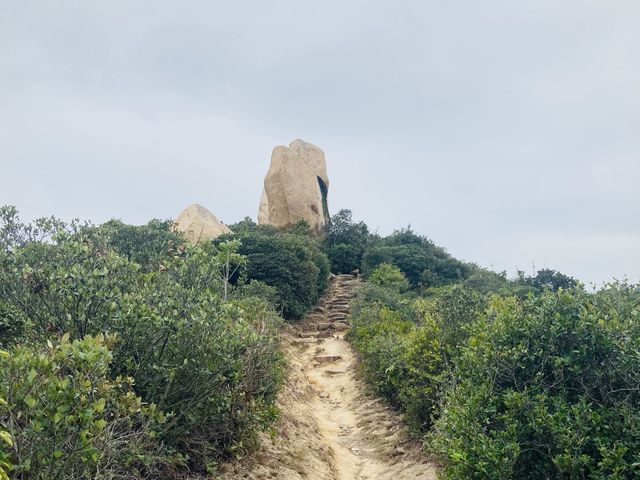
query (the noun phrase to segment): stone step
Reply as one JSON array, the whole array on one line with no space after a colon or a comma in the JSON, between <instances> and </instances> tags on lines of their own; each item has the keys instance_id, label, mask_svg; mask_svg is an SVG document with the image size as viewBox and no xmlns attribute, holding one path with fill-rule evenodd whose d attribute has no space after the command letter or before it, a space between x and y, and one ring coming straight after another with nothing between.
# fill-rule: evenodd
<instances>
[{"instance_id":1,"label":"stone step","mask_svg":"<svg viewBox=\"0 0 640 480\"><path fill-rule=\"evenodd\" d=\"M328 338L332 336L330 330L327 330L323 331L308 331L300 332L298 335L299 338L315 339L324 338Z\"/></svg>"},{"instance_id":2,"label":"stone step","mask_svg":"<svg viewBox=\"0 0 640 480\"><path fill-rule=\"evenodd\" d=\"M343 359L342 356L338 355L321 355L317 356L314 356L313 358L315 362L320 363L335 363L340 361Z\"/></svg>"},{"instance_id":3,"label":"stone step","mask_svg":"<svg viewBox=\"0 0 640 480\"><path fill-rule=\"evenodd\" d=\"M292 341L292 345L297 346L303 346L316 345L322 341L321 339L309 339L303 338L305 339L296 339Z\"/></svg>"},{"instance_id":4,"label":"stone step","mask_svg":"<svg viewBox=\"0 0 640 480\"><path fill-rule=\"evenodd\" d=\"M350 310L350 306L348 305L333 305L330 307L330 311L348 311Z\"/></svg>"},{"instance_id":5,"label":"stone step","mask_svg":"<svg viewBox=\"0 0 640 480\"><path fill-rule=\"evenodd\" d=\"M316 325L316 329L322 331L331 329L332 325L332 323L328 323L328 322L326 323L317 323Z\"/></svg>"}]
</instances>

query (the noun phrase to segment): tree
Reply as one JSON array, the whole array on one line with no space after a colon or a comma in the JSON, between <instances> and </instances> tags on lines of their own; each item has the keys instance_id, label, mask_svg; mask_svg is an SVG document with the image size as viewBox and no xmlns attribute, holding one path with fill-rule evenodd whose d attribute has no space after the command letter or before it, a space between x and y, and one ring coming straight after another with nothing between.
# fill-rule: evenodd
<instances>
[{"instance_id":1,"label":"tree","mask_svg":"<svg viewBox=\"0 0 640 480\"><path fill-rule=\"evenodd\" d=\"M246 257L237 253L241 245L241 240L230 240L218 244L218 253L216 257L221 266L221 278L223 282L223 300L226 301L228 297L228 287L231 280L236 274L242 266L246 264Z\"/></svg>"},{"instance_id":2,"label":"tree","mask_svg":"<svg viewBox=\"0 0 640 480\"><path fill-rule=\"evenodd\" d=\"M247 261L243 276L245 281L257 280L277 289L281 308L286 318L300 318L313 306L326 287L330 271L328 259L320 250L313 237L280 232L269 234L256 229L253 232L234 236L241 240L238 253L246 257ZM233 236L228 236L219 241L225 241Z\"/></svg>"},{"instance_id":3,"label":"tree","mask_svg":"<svg viewBox=\"0 0 640 480\"><path fill-rule=\"evenodd\" d=\"M576 287L578 283L574 278L563 274L558 271L546 268L538 271L536 275L532 277L527 277L524 279L524 283L531 286L540 292L546 290L557 291L561 289L567 290Z\"/></svg>"},{"instance_id":4,"label":"tree","mask_svg":"<svg viewBox=\"0 0 640 480\"><path fill-rule=\"evenodd\" d=\"M437 246L428 238L418 235L410 229L404 229L393 233L368 249L363 258L363 268L365 275L369 275L380 263L389 263L395 265L404 273L413 287L433 287L457 282L467 277L471 271L470 266L452 257L441 247Z\"/></svg>"},{"instance_id":5,"label":"tree","mask_svg":"<svg viewBox=\"0 0 640 480\"><path fill-rule=\"evenodd\" d=\"M366 224L362 222L355 223L352 218L352 212L349 210L341 210L331 218L331 222L327 227L322 244L322 248L329 258L331 263L331 270L335 273L349 273L361 267L362 258L369 242L369 230Z\"/></svg>"}]
</instances>

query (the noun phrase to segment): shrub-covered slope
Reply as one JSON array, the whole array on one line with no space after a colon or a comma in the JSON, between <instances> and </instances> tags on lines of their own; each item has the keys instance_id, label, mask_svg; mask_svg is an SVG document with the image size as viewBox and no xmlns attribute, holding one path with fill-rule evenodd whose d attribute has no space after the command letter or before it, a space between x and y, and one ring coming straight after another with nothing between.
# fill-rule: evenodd
<instances>
[{"instance_id":1,"label":"shrub-covered slope","mask_svg":"<svg viewBox=\"0 0 640 480\"><path fill-rule=\"evenodd\" d=\"M640 289L616 283L592 294L573 284L566 285L566 277L543 271L534 277L496 283L493 277L489 287L478 279L472 286L467 282L420 291L408 290L401 269L383 264L371 273L354 304L350 339L362 357L362 371L373 388L404 413L405 418L416 434L424 438L425 448L441 462L443 477L453 479L639 478L640 474ZM543 284L537 280L550 278L560 279L565 285Z\"/></svg>"},{"instance_id":2,"label":"shrub-covered slope","mask_svg":"<svg viewBox=\"0 0 640 480\"><path fill-rule=\"evenodd\" d=\"M221 459L244 452L251 444L257 431L267 425L276 414L273 404L282 377L282 358L276 341L280 318L260 292L269 288L234 289L225 301L229 278L225 274L224 250L235 245L187 245L168 229L170 223L152 222L144 227L130 227L114 221L99 227L67 225L49 218L27 226L19 222L15 210L4 208L0 222L0 323L4 350L0 358L0 423L7 436L2 448L3 469L18 478L170 478L177 470L211 471ZM233 259L246 260L233 251Z\"/></svg>"}]
</instances>

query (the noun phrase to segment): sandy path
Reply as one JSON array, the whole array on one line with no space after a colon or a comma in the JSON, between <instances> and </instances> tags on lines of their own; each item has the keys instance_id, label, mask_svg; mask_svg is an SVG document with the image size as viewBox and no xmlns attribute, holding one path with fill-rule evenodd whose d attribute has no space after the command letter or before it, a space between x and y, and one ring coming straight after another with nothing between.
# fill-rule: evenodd
<instances>
[{"instance_id":1,"label":"sandy path","mask_svg":"<svg viewBox=\"0 0 640 480\"><path fill-rule=\"evenodd\" d=\"M283 415L273 436L264 435L260 451L250 457L226 466L221 479L342 480L430 480L436 478L435 469L420 451L420 446L410 440L396 414L388 409L380 400L365 394L364 386L357 376L355 354L343 337L348 321L348 302L355 292L358 283L352 276L340 276L333 280L327 293L316 309L300 324L287 328L283 333L283 347L287 354L290 371L278 403Z\"/></svg>"}]
</instances>

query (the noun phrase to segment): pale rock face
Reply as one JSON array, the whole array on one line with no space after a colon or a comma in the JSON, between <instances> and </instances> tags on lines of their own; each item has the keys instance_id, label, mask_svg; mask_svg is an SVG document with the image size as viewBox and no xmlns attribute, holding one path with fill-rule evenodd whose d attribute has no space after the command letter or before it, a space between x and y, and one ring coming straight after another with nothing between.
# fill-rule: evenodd
<instances>
[{"instance_id":1,"label":"pale rock face","mask_svg":"<svg viewBox=\"0 0 640 480\"><path fill-rule=\"evenodd\" d=\"M183 233L186 239L193 244L203 240L211 240L225 234L232 233L230 229L219 220L214 214L204 207L198 204L192 204L182 211L174 223L174 229Z\"/></svg>"},{"instance_id":2,"label":"pale rock face","mask_svg":"<svg viewBox=\"0 0 640 480\"><path fill-rule=\"evenodd\" d=\"M265 188L263 188L262 196L260 202L258 217L258 224L269 224L269 203Z\"/></svg>"},{"instance_id":3,"label":"pale rock face","mask_svg":"<svg viewBox=\"0 0 640 480\"><path fill-rule=\"evenodd\" d=\"M295 140L288 146L278 146L273 149L270 168L264 180L264 189L259 209L258 224L268 224L281 228L289 227L301 220L306 220L312 229L317 231L326 225L329 219L327 200L329 183L324 152L316 146L301 140Z\"/></svg>"}]
</instances>

